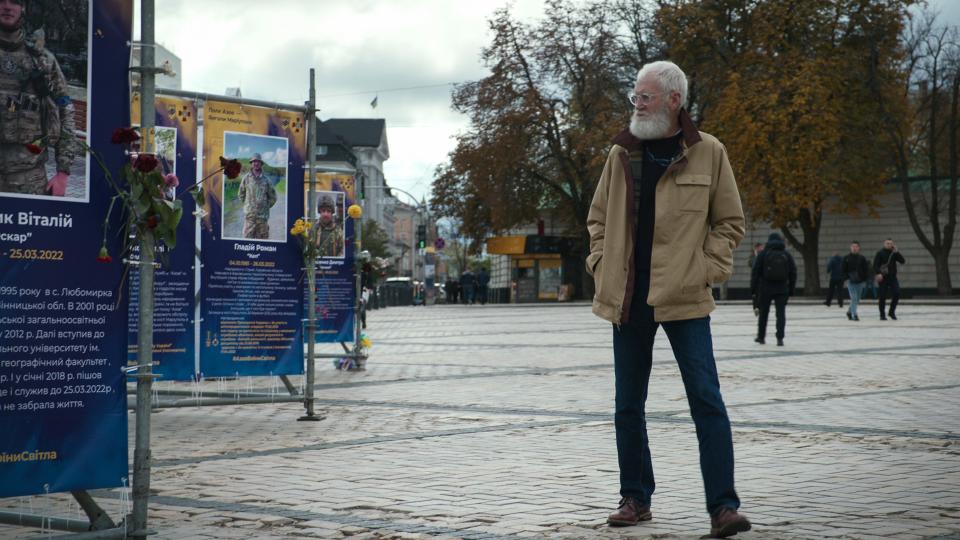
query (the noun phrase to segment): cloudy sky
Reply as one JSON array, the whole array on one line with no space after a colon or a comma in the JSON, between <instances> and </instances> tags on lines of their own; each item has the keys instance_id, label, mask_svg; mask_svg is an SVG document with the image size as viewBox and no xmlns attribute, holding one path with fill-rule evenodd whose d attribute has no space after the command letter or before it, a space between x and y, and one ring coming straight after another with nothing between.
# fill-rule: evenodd
<instances>
[{"instance_id":1,"label":"cloudy sky","mask_svg":"<svg viewBox=\"0 0 960 540\"><path fill-rule=\"evenodd\" d=\"M450 110L451 83L479 79L487 73L480 63L479 52L490 41L487 19L508 0L160 0L156 1L156 39L182 59L182 78L184 90L221 94L229 87L241 87L244 97L294 104L305 102L308 96L308 69L316 68L318 102L321 118L386 118L391 157L384 166L388 184L428 198L433 171L454 147L452 137L466 126L465 118ZM529 20L543 16L543 0L511 0L512 10L518 18ZM931 0L930 4L941 11L941 21L960 25L960 0ZM379 105L374 110L369 105L375 96Z\"/></svg>"}]
</instances>

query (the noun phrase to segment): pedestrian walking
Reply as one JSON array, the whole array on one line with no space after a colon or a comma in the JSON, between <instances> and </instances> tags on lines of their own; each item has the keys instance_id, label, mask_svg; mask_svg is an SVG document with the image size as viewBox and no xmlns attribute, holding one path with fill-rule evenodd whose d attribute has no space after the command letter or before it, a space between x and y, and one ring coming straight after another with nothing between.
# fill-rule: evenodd
<instances>
[{"instance_id":1,"label":"pedestrian walking","mask_svg":"<svg viewBox=\"0 0 960 540\"><path fill-rule=\"evenodd\" d=\"M449 304L450 303L456 303L453 293L453 280L448 276L444 282L445 302Z\"/></svg>"},{"instance_id":2,"label":"pedestrian walking","mask_svg":"<svg viewBox=\"0 0 960 540\"><path fill-rule=\"evenodd\" d=\"M786 251L783 239L776 233L771 233L764 249L758 256L752 271L751 282L751 293L759 300L758 332L754 342L764 344L771 301L776 305L776 337L778 346L784 346L786 319L786 307L789 296L793 296L797 275L796 263L790 253Z\"/></svg>"},{"instance_id":3,"label":"pedestrian walking","mask_svg":"<svg viewBox=\"0 0 960 540\"><path fill-rule=\"evenodd\" d=\"M754 265L758 256L763 250L764 244L758 242L754 244L753 249L748 259L747 265L750 270L752 276ZM759 316L759 300L756 294L751 294L753 311L755 316Z\"/></svg>"},{"instance_id":4,"label":"pedestrian walking","mask_svg":"<svg viewBox=\"0 0 960 540\"><path fill-rule=\"evenodd\" d=\"M853 241L850 246L850 252L844 257L842 265L843 276L847 283L847 287L850 298L850 306L846 314L849 320L859 321L858 312L858 306L866 283L869 278L869 266L865 257L860 254L860 245L858 241Z\"/></svg>"},{"instance_id":5,"label":"pedestrian walking","mask_svg":"<svg viewBox=\"0 0 960 540\"><path fill-rule=\"evenodd\" d=\"M752 269L759 254L763 251L764 247L763 243L758 242L754 244L753 250L748 258L748 268Z\"/></svg>"},{"instance_id":6,"label":"pedestrian walking","mask_svg":"<svg viewBox=\"0 0 960 540\"><path fill-rule=\"evenodd\" d=\"M724 146L712 135L698 132L686 110L687 78L674 63L661 61L644 65L628 98L635 108L628 128L614 138L588 214L587 225L591 240L586 269L596 280L592 311L612 324L615 379L615 421L621 497L617 510L607 517L612 526L634 525L652 518L651 506L655 483L645 419L645 409L656 331L662 324L680 369L697 432L707 511L711 517L711 537L727 537L751 528L749 520L737 511L741 503L734 487L734 457L730 424L720 390L713 351L709 314L715 307L710 285L728 280L733 268L733 251L745 233L739 193Z\"/></svg>"},{"instance_id":7,"label":"pedestrian walking","mask_svg":"<svg viewBox=\"0 0 960 540\"><path fill-rule=\"evenodd\" d=\"M891 300L888 314L890 319L897 321L896 310L900 297L900 287L897 275L897 264L905 264L905 257L898 251L893 239L887 238L884 242L884 247L876 253L873 262L874 282L878 284L879 290L878 301L881 320L886 320L885 307L887 297L890 296Z\"/></svg>"},{"instance_id":8,"label":"pedestrian walking","mask_svg":"<svg viewBox=\"0 0 960 540\"><path fill-rule=\"evenodd\" d=\"M485 267L481 267L476 277L477 285L477 297L482 306L487 302L488 290L490 280L490 276Z\"/></svg>"},{"instance_id":9,"label":"pedestrian walking","mask_svg":"<svg viewBox=\"0 0 960 540\"><path fill-rule=\"evenodd\" d=\"M471 304L475 303L476 283L476 278L473 272L469 268L462 273L460 278L461 292L462 300L464 304Z\"/></svg>"},{"instance_id":10,"label":"pedestrian walking","mask_svg":"<svg viewBox=\"0 0 960 540\"><path fill-rule=\"evenodd\" d=\"M452 299L450 303L455 304L459 303L462 293L460 284L458 279L452 279Z\"/></svg>"},{"instance_id":11,"label":"pedestrian walking","mask_svg":"<svg viewBox=\"0 0 960 540\"><path fill-rule=\"evenodd\" d=\"M828 261L827 266L827 272L829 276L829 283L828 294L824 304L828 307L830 307L835 293L838 306L843 308L842 287L844 279L843 264L843 259L836 250Z\"/></svg>"}]
</instances>

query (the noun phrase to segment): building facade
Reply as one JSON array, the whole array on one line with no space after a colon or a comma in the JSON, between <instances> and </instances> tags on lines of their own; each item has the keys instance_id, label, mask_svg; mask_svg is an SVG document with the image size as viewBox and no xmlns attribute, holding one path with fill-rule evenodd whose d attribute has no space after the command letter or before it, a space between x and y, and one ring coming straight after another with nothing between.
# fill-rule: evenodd
<instances>
[{"instance_id":1,"label":"building facade","mask_svg":"<svg viewBox=\"0 0 960 540\"><path fill-rule=\"evenodd\" d=\"M178 90L182 89L182 76L181 74L182 62L180 58L160 44L155 44L155 66L169 68L167 73L158 73L155 77L155 83L157 88L165 88ZM132 66L140 66L141 48L139 42L133 44L132 57ZM132 72L133 82L135 86L139 85L139 73Z\"/></svg>"},{"instance_id":2,"label":"building facade","mask_svg":"<svg viewBox=\"0 0 960 540\"><path fill-rule=\"evenodd\" d=\"M389 150L384 119L339 119L333 118L319 123L317 137L317 154L329 156L340 149L348 149L353 158L357 176L357 184L364 192L363 206L365 219L376 221L389 237L393 237L394 222L393 205L383 170L383 163L389 159Z\"/></svg>"}]
</instances>

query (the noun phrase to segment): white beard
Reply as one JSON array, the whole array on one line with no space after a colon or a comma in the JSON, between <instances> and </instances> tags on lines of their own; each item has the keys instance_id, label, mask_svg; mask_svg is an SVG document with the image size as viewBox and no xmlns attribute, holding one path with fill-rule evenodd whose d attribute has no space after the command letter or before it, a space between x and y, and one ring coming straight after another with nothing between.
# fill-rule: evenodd
<instances>
[{"instance_id":1,"label":"white beard","mask_svg":"<svg viewBox=\"0 0 960 540\"><path fill-rule=\"evenodd\" d=\"M631 117L629 129L630 133L639 140L650 140L666 138L672 134L669 132L671 125L669 113L668 109L664 108L663 110L655 113L645 118L641 118L634 113Z\"/></svg>"}]
</instances>

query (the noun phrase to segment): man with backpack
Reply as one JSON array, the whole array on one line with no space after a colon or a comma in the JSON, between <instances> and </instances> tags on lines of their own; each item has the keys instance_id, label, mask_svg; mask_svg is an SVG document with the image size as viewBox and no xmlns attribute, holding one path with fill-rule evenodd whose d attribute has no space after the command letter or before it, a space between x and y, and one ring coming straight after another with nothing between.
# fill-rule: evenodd
<instances>
[{"instance_id":1,"label":"man with backpack","mask_svg":"<svg viewBox=\"0 0 960 540\"><path fill-rule=\"evenodd\" d=\"M797 268L793 257L786 251L783 239L776 233L771 233L764 249L757 256L752 269L751 282L751 293L757 297L759 307L758 332L754 342L764 344L771 301L776 305L776 334L778 347L784 345L785 326L786 322L785 309L788 298L794 292L797 275Z\"/></svg>"}]
</instances>

